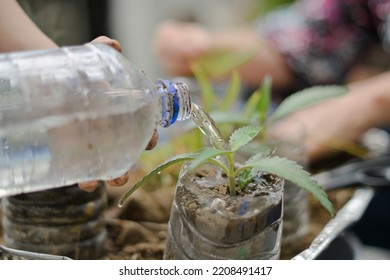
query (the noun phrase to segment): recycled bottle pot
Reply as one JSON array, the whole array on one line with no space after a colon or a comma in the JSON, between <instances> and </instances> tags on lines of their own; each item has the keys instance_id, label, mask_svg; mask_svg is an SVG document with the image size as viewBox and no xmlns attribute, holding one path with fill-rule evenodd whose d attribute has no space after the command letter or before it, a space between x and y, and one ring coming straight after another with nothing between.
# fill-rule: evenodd
<instances>
[{"instance_id":1,"label":"recycled bottle pot","mask_svg":"<svg viewBox=\"0 0 390 280\"><path fill-rule=\"evenodd\" d=\"M3 199L3 237L5 245L11 248L39 253L64 256L74 259L98 259L104 254L105 248L106 229L104 218L102 214L107 204L107 196L104 184L100 183L97 189L93 192L87 192L82 190L76 185L69 186L43 191L7 197Z\"/></svg>"},{"instance_id":2,"label":"recycled bottle pot","mask_svg":"<svg viewBox=\"0 0 390 280\"><path fill-rule=\"evenodd\" d=\"M283 201L283 180L271 175L261 174L256 182L245 188L235 196L231 196L227 190L227 179L219 169L212 165L205 165L202 169L189 173L184 165L178 182L169 220L164 259L278 259L280 254L282 227Z\"/></svg>"}]
</instances>

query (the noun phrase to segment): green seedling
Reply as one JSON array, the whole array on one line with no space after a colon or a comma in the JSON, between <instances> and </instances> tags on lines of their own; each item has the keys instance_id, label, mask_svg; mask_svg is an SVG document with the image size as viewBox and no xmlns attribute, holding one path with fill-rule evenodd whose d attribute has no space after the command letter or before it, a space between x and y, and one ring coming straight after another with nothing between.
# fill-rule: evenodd
<instances>
[{"instance_id":1,"label":"green seedling","mask_svg":"<svg viewBox=\"0 0 390 280\"><path fill-rule=\"evenodd\" d=\"M241 79L238 73L234 68L246 62L251 56L251 52L238 56L219 57L214 60L204 60L193 63L192 70L201 87L203 106L210 114L213 120L219 125L226 124L233 128L240 127L230 135L228 149L205 148L201 153L186 153L175 156L156 167L138 182L120 199L119 206L136 190L162 171L176 164L191 160L190 171L205 163L211 163L217 165L226 173L229 183L229 191L231 195L235 195L237 187L244 188L251 182L256 174L260 171L272 174L288 180L309 192L333 215L333 208L325 193L315 180L311 178L310 174L295 162L282 157L271 156L266 152L255 155L239 167L235 167L235 160L237 152L256 137L261 140L265 138L266 132L269 126L296 111L331 98L345 94L347 90L342 86L317 86L294 93L284 100L273 113L270 109L271 99L271 79L267 76L261 85L249 98L244 105L241 111L231 110L232 105L237 98L241 85ZM184 147L184 152L198 150L204 146L203 142L199 140L202 134L195 130L196 126L192 124L182 136L177 138L180 143L185 143L189 147ZM210 77L221 75L226 75L227 71L231 73L231 78L222 100L217 100L218 96L214 90ZM178 145L164 145L164 155L168 155L166 146L178 148ZM170 151L176 154L178 151ZM157 156L154 151L153 156Z\"/></svg>"},{"instance_id":2,"label":"green seedling","mask_svg":"<svg viewBox=\"0 0 390 280\"><path fill-rule=\"evenodd\" d=\"M189 170L194 170L202 164L209 163L216 165L224 171L228 179L230 195L236 195L236 187L244 188L252 181L258 172L262 172L269 173L290 181L309 192L316 198L331 215L334 215L333 207L326 194L321 187L310 175L310 174L295 162L282 157L274 156L269 156L265 153L260 153L255 155L250 158L243 164L238 167L235 166L235 156L238 151L256 137L262 129L255 126L245 126L233 132L229 139L229 149L206 148L202 151L198 153L192 153L176 156L158 166L139 181L125 194L119 202L121 206L127 198L135 191L154 176L161 173L165 169L174 164L190 161Z\"/></svg>"}]
</instances>

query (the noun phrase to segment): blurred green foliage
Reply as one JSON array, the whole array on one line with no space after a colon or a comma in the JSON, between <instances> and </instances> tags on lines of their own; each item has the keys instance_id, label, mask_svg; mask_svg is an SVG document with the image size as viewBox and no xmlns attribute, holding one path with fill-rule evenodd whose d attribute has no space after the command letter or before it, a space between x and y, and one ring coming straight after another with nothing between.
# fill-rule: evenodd
<instances>
[{"instance_id":1,"label":"blurred green foliage","mask_svg":"<svg viewBox=\"0 0 390 280\"><path fill-rule=\"evenodd\" d=\"M205 56L198 60L193 62L191 66L194 76L200 87L200 105L211 117L217 125L224 139L240 126L253 125L263 128L257 137L260 140L266 136L267 127L290 114L305 107L346 93L346 88L342 86L320 86L309 88L293 94L284 100L274 112L270 112L272 89L272 81L270 77L265 77L257 90L253 92L241 107L237 108L235 104L240 95L241 85L241 78L237 69L252 58L255 53L252 49L241 53L229 53L223 52ZM144 172L150 170L165 160L179 154L183 154L196 151L209 145L202 134L193 121L187 121L185 126L179 135L172 137L165 143L161 143L152 151L144 152L137 166ZM215 89L214 80L225 76L227 86L222 95L217 93ZM174 176L174 182L178 175L179 168L173 166L167 176ZM155 177L164 180L164 175Z\"/></svg>"}]
</instances>

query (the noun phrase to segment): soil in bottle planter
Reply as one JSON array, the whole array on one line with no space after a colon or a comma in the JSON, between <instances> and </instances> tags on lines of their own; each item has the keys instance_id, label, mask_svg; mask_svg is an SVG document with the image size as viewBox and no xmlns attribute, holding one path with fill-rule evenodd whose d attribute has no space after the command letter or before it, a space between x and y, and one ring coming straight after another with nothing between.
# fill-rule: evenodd
<instances>
[{"instance_id":1,"label":"soil in bottle planter","mask_svg":"<svg viewBox=\"0 0 390 280\"><path fill-rule=\"evenodd\" d=\"M178 183L169 221L164 259L279 259L282 227L283 199L283 180L272 175L260 174L257 179L242 191L238 190L238 194L232 197L228 192L227 179L218 168L212 165L207 165L194 173L187 173L183 166L181 178Z\"/></svg>"},{"instance_id":2,"label":"soil in bottle planter","mask_svg":"<svg viewBox=\"0 0 390 280\"><path fill-rule=\"evenodd\" d=\"M104 186L102 182L94 192L86 192L80 189L75 185L43 191L7 197L3 199L3 238L6 246L13 248L32 252L66 256L73 259L97 259L103 255L106 235L106 229L104 219L102 214L107 205L107 198Z\"/></svg>"}]
</instances>

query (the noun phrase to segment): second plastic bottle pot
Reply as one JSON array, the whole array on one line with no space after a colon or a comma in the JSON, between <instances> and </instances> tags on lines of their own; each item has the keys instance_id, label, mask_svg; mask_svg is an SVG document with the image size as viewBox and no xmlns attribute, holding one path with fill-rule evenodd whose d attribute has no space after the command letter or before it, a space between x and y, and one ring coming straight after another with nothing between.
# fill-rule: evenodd
<instances>
[{"instance_id":1,"label":"second plastic bottle pot","mask_svg":"<svg viewBox=\"0 0 390 280\"><path fill-rule=\"evenodd\" d=\"M65 256L75 259L98 259L103 255L105 248L106 229L103 215L102 214L106 207L107 199L105 188L101 183L96 191L89 193L82 190L76 185L38 192L8 197L3 200L3 235L5 244L9 247L22 250L38 253L42 253Z\"/></svg>"}]
</instances>

